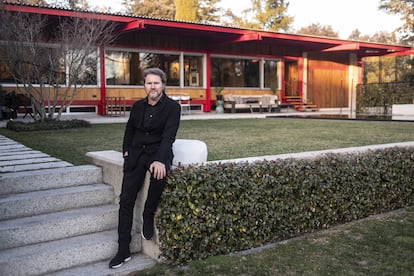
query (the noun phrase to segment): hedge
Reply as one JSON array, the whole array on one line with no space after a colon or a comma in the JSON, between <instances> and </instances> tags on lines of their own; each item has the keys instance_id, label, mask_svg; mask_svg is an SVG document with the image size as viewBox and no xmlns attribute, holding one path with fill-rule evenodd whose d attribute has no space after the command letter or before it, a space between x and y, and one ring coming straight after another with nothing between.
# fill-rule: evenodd
<instances>
[{"instance_id":1,"label":"hedge","mask_svg":"<svg viewBox=\"0 0 414 276\"><path fill-rule=\"evenodd\" d=\"M414 204L414 148L393 148L350 154L329 154L311 159L287 159L275 161L263 161L252 163L225 163L175 168L169 175L157 219L162 257L170 264L185 264L191 261L214 255L227 254L278 241L376 214Z\"/></svg>"},{"instance_id":2,"label":"hedge","mask_svg":"<svg viewBox=\"0 0 414 276\"><path fill-rule=\"evenodd\" d=\"M25 122L12 120L7 122L6 127L11 130L18 131L16 132L23 131L29 131L50 130L67 129L78 128L82 128L91 127L91 123L87 121L83 120L76 119L68 120L60 120L48 119L43 121Z\"/></svg>"}]
</instances>

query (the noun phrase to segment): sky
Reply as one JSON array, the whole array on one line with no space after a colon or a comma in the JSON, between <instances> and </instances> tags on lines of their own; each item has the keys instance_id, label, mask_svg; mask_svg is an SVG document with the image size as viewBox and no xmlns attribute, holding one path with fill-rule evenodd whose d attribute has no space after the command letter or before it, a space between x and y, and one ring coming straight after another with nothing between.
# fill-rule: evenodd
<instances>
[{"instance_id":1,"label":"sky","mask_svg":"<svg viewBox=\"0 0 414 276\"><path fill-rule=\"evenodd\" d=\"M289 6L287 14L294 17L293 29L298 30L302 27L306 27L312 24L319 24L323 26L327 25L332 27L333 31L338 32L340 38L345 39L351 34L353 30L358 29L362 35L372 35L380 31L391 32L403 25L398 15L389 15L383 11L378 10L380 0L289 0ZM230 8L236 14L240 14L241 11L250 6L251 0L221 0L221 6L225 8ZM121 0L90 0L92 5L97 5L112 6L123 1Z\"/></svg>"},{"instance_id":2,"label":"sky","mask_svg":"<svg viewBox=\"0 0 414 276\"><path fill-rule=\"evenodd\" d=\"M392 32L403 24L398 16L390 15L378 9L380 0L289 0L289 5L287 14L294 17L293 28L298 31L301 27L305 27L318 22L321 26L330 25L334 31L339 33L339 37L345 39L357 28L363 35L372 35L377 32L382 31ZM240 11L249 6L251 0L238 0L236 6ZM234 4L235 0L221 0L223 6L231 8Z\"/></svg>"}]
</instances>

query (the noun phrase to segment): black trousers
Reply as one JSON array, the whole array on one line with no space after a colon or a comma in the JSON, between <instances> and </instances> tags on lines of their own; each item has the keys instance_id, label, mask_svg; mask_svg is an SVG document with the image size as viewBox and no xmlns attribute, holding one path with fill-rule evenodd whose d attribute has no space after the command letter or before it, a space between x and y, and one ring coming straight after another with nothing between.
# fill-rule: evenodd
<instances>
[{"instance_id":1,"label":"black trousers","mask_svg":"<svg viewBox=\"0 0 414 276\"><path fill-rule=\"evenodd\" d=\"M128 248L131 241L131 233L133 221L133 212L138 192L140 191L143 185L147 172L152 161L151 157L144 154L132 160L127 160L130 156L125 159L123 179L119 205L118 239L120 250L125 250ZM159 180L155 179L151 174L147 199L145 203L143 214L143 218L153 218L166 183L166 178ZM169 167L170 166L166 165L168 171Z\"/></svg>"}]
</instances>

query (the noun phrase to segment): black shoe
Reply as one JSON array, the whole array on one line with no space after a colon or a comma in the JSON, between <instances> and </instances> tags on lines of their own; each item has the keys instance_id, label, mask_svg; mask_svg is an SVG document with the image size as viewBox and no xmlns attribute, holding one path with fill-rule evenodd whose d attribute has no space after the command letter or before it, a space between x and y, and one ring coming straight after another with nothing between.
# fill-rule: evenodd
<instances>
[{"instance_id":1,"label":"black shoe","mask_svg":"<svg viewBox=\"0 0 414 276\"><path fill-rule=\"evenodd\" d=\"M109 264L109 268L115 269L121 267L125 261L126 262L127 262L131 260L131 254L129 251L125 253L118 251L118 252L115 257L111 260Z\"/></svg>"},{"instance_id":2,"label":"black shoe","mask_svg":"<svg viewBox=\"0 0 414 276\"><path fill-rule=\"evenodd\" d=\"M142 236L145 240L151 240L154 234L154 221L153 217L147 218L144 217L143 222L143 228L141 232Z\"/></svg>"}]
</instances>

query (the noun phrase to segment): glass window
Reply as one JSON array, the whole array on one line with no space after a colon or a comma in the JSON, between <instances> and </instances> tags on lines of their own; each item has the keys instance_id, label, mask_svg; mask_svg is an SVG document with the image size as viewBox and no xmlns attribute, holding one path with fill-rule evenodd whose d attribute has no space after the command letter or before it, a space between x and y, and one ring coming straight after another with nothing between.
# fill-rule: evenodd
<instances>
[{"instance_id":1,"label":"glass window","mask_svg":"<svg viewBox=\"0 0 414 276\"><path fill-rule=\"evenodd\" d=\"M85 50L75 50L73 51L69 51L67 56L68 68L67 68L70 73L69 77L73 76L77 79L73 81L77 84L86 85L97 85L97 62L98 58L96 50L89 50L86 53Z\"/></svg>"},{"instance_id":2,"label":"glass window","mask_svg":"<svg viewBox=\"0 0 414 276\"><path fill-rule=\"evenodd\" d=\"M0 62L0 83L15 83L14 79L11 72L5 62L1 61Z\"/></svg>"},{"instance_id":3,"label":"glass window","mask_svg":"<svg viewBox=\"0 0 414 276\"><path fill-rule=\"evenodd\" d=\"M0 65L0 82L14 82L12 75L13 71L18 79L27 80L34 84L66 85L66 78L71 78L71 84L90 85L97 85L97 51L92 49L87 52L84 50L74 50L65 52L60 48L44 46L39 47L32 47L31 51L24 49L16 51L11 55L9 55L9 59Z\"/></svg>"},{"instance_id":4,"label":"glass window","mask_svg":"<svg viewBox=\"0 0 414 276\"><path fill-rule=\"evenodd\" d=\"M139 60L139 53L116 51L106 51L105 56L105 68L106 84L111 85L139 85L141 81L142 71L140 71Z\"/></svg>"},{"instance_id":5,"label":"glass window","mask_svg":"<svg viewBox=\"0 0 414 276\"><path fill-rule=\"evenodd\" d=\"M200 56L189 56L185 55L184 58L184 86L199 87L203 86L203 58Z\"/></svg>"},{"instance_id":6,"label":"glass window","mask_svg":"<svg viewBox=\"0 0 414 276\"><path fill-rule=\"evenodd\" d=\"M211 86L222 87L260 87L259 68L260 63L258 59L244 59L222 58L211 58Z\"/></svg>"},{"instance_id":7,"label":"glass window","mask_svg":"<svg viewBox=\"0 0 414 276\"><path fill-rule=\"evenodd\" d=\"M13 77L13 73L18 80L22 80L22 82L34 84L47 84L54 85L58 84L63 85L65 84L65 70L64 61L60 49L44 46L39 47L24 48L17 48L16 51L10 51L6 59L2 61L0 68L0 82L5 83L15 82Z\"/></svg>"},{"instance_id":8,"label":"glass window","mask_svg":"<svg viewBox=\"0 0 414 276\"><path fill-rule=\"evenodd\" d=\"M267 88L278 89L278 85L277 66L278 62L274 60L265 60L264 65L264 87Z\"/></svg>"},{"instance_id":9,"label":"glass window","mask_svg":"<svg viewBox=\"0 0 414 276\"><path fill-rule=\"evenodd\" d=\"M180 80L180 68L179 55L138 52L132 52L111 50L105 52L105 67L106 83L109 85L142 85L142 74L145 69L153 67L157 67L163 70L167 76L167 86L179 86Z\"/></svg>"}]
</instances>

